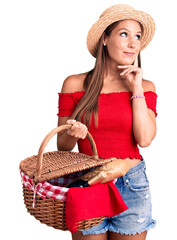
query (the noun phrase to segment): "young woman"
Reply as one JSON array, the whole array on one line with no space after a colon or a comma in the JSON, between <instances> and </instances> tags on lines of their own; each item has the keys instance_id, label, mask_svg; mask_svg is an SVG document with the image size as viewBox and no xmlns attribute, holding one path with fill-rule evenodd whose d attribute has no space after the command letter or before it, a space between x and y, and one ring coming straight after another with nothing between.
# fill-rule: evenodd
<instances>
[{"instance_id":1,"label":"young woman","mask_svg":"<svg viewBox=\"0 0 177 240\"><path fill-rule=\"evenodd\" d=\"M68 131L58 135L58 150L72 150L77 142L78 144L79 152L92 155L90 145L86 136L88 130L95 140L99 158L106 158L115 157L119 159L123 159L131 164L131 169L125 176L117 179L116 185L129 209L115 217L107 218L98 225L84 231L78 231L72 235L73 240L130 240L132 239L141 240L145 239L149 229L155 226L155 222L151 216L151 197L149 189L149 182L146 175L145 161L139 152L138 144L141 147L146 147L150 145L156 134L156 101L157 97L154 84L150 81L144 80L140 60L140 53L149 43L152 39L155 29L155 25L151 16L143 12L135 10L130 6L122 4L118 4L109 8L104 11L97 22L93 25L88 34L87 39L87 46L89 51L96 59L95 68L89 72L70 76L64 80L61 92L59 95L59 113L58 126L67 123L73 125Z\"/></svg>"}]
</instances>

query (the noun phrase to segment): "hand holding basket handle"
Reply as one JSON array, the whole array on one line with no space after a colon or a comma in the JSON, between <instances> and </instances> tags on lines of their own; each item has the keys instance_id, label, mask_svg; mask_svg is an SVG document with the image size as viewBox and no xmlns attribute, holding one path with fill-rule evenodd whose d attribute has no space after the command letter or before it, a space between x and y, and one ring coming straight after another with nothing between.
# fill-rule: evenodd
<instances>
[{"instance_id":1,"label":"hand holding basket handle","mask_svg":"<svg viewBox=\"0 0 177 240\"><path fill-rule=\"evenodd\" d=\"M95 184L100 182L103 183L107 182L124 175L127 173L130 168L129 164L125 161L120 159L114 158L109 158L105 166L99 167L93 171L83 176L87 177L88 184L91 185ZM69 124L60 126L54 129L48 133L42 142L40 148L39 148L37 164L36 169L36 173L34 178L34 182L38 183L41 176L41 175L43 159L43 155L46 147L52 137L56 134L62 131L67 130L71 130L71 129L76 133L74 134L78 134L77 128L76 125L80 126L82 130L85 129L81 132L84 134L86 133L86 137L87 137L90 143L93 155L92 157L99 160L96 145L91 134L89 132L85 127L87 127L83 124L82 123L83 126L77 124L82 124L77 122L73 120L68 120L68 124L70 121L71 123L75 122L75 124ZM79 137L82 135L78 135ZM82 137L84 137L83 134ZM106 158L105 161L106 163Z\"/></svg>"},{"instance_id":2,"label":"hand holding basket handle","mask_svg":"<svg viewBox=\"0 0 177 240\"><path fill-rule=\"evenodd\" d=\"M38 152L38 156L36 168L36 173L34 178L34 182L38 182L41 176L42 167L43 159L43 155L46 147L49 142L54 135L65 130L69 130L70 129L73 127L73 124L68 124L66 125L62 125L54 129L48 133L44 139L41 144ZM92 151L92 157L99 160L98 154L97 151L96 145L91 134L90 134L88 130L86 133L86 137L88 138Z\"/></svg>"},{"instance_id":3,"label":"hand holding basket handle","mask_svg":"<svg viewBox=\"0 0 177 240\"><path fill-rule=\"evenodd\" d=\"M84 186L88 186L93 185L97 183L105 183L114 179L125 175L130 169L130 164L127 162L123 160L115 158L110 158L115 161L113 161L101 167L97 167L97 169L85 175L86 179L87 178L90 176L89 180L84 182L84 179L82 178L77 180L81 182L77 184L80 184ZM73 119L68 119L67 122L69 124L73 124L73 126L69 129L66 132L72 136L78 137L84 139L86 136L88 131L86 125L82 124L82 123L77 121Z\"/></svg>"},{"instance_id":4,"label":"hand holding basket handle","mask_svg":"<svg viewBox=\"0 0 177 240\"><path fill-rule=\"evenodd\" d=\"M85 138L87 135L88 129L86 125L80 122L75 120L76 119L68 119L67 122L68 124L72 124L72 127L71 128L67 130L67 133L72 136L78 138L85 139Z\"/></svg>"}]
</instances>

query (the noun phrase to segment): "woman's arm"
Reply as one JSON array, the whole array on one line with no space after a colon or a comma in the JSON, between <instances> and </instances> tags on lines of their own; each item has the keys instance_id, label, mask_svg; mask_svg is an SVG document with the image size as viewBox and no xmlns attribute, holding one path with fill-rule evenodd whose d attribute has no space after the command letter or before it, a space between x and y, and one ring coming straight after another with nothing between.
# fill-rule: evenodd
<instances>
[{"instance_id":1,"label":"woman's arm","mask_svg":"<svg viewBox=\"0 0 177 240\"><path fill-rule=\"evenodd\" d=\"M135 138L137 142L140 147L145 147L149 146L156 134L156 124L155 113L151 110L147 108L147 106L145 98L133 98L132 101L133 123L133 130ZM149 81L143 81L142 78L143 73L141 68L137 67L135 63L134 65L128 65L118 66L118 68L123 70L120 74L124 79L125 77L125 81L128 85L131 91L133 96L144 96L144 91L151 91L155 92L155 87L153 83Z\"/></svg>"},{"instance_id":2,"label":"woman's arm","mask_svg":"<svg viewBox=\"0 0 177 240\"><path fill-rule=\"evenodd\" d=\"M86 137L87 133L87 127L83 124L80 122L73 119L72 120L70 116L66 116L62 117L59 117L58 120L58 126L60 126L66 124L72 124L72 127L67 131L62 132L57 135L57 146L58 150L69 151L71 151L75 146L79 138L85 139L84 138ZM61 91L61 93L70 93L82 90L82 83L85 76L85 74L80 74L78 75L72 75L66 78L63 84Z\"/></svg>"},{"instance_id":3,"label":"woman's arm","mask_svg":"<svg viewBox=\"0 0 177 240\"><path fill-rule=\"evenodd\" d=\"M145 98L134 98L133 100L132 98L132 102L133 122L133 130L135 138L137 142L140 147L145 147L149 146L151 142L154 138L156 134L156 121L155 114L151 109L147 108L147 104L146 103ZM143 96L144 94L144 89L139 87L138 87L133 90L132 94L135 96ZM156 92L155 87L153 83L149 81L147 81L146 85L148 85L148 91L151 91Z\"/></svg>"}]
</instances>

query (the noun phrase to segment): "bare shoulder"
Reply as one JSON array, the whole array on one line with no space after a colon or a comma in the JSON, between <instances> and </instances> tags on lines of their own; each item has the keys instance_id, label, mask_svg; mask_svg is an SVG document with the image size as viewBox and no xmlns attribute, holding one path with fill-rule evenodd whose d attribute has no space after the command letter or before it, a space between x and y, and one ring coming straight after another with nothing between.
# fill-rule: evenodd
<instances>
[{"instance_id":1,"label":"bare shoulder","mask_svg":"<svg viewBox=\"0 0 177 240\"><path fill-rule=\"evenodd\" d=\"M150 91L156 92L156 90L155 86L153 82L148 80L143 80L142 83L143 88L145 92Z\"/></svg>"},{"instance_id":2,"label":"bare shoulder","mask_svg":"<svg viewBox=\"0 0 177 240\"><path fill-rule=\"evenodd\" d=\"M87 71L86 73L76 74L68 76L64 81L62 87L61 92L64 93L70 93L78 91L84 91L84 87L83 86L84 80L87 74Z\"/></svg>"}]
</instances>

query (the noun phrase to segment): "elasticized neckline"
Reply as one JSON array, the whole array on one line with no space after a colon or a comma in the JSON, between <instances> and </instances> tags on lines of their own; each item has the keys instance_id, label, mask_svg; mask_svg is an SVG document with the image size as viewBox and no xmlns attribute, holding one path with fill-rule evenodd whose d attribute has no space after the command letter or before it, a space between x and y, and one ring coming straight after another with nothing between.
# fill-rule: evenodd
<instances>
[{"instance_id":1,"label":"elasticized neckline","mask_svg":"<svg viewBox=\"0 0 177 240\"><path fill-rule=\"evenodd\" d=\"M120 92L116 92L104 93L100 93L101 96L107 96L115 94L130 94L133 92L129 91L124 91ZM77 94L81 94L85 93L84 89L83 91L77 91L69 93L58 93L60 96L60 94L64 95L65 94L72 95ZM143 93L152 93L156 95L157 97L157 94L155 92L151 91L146 91Z\"/></svg>"}]
</instances>

